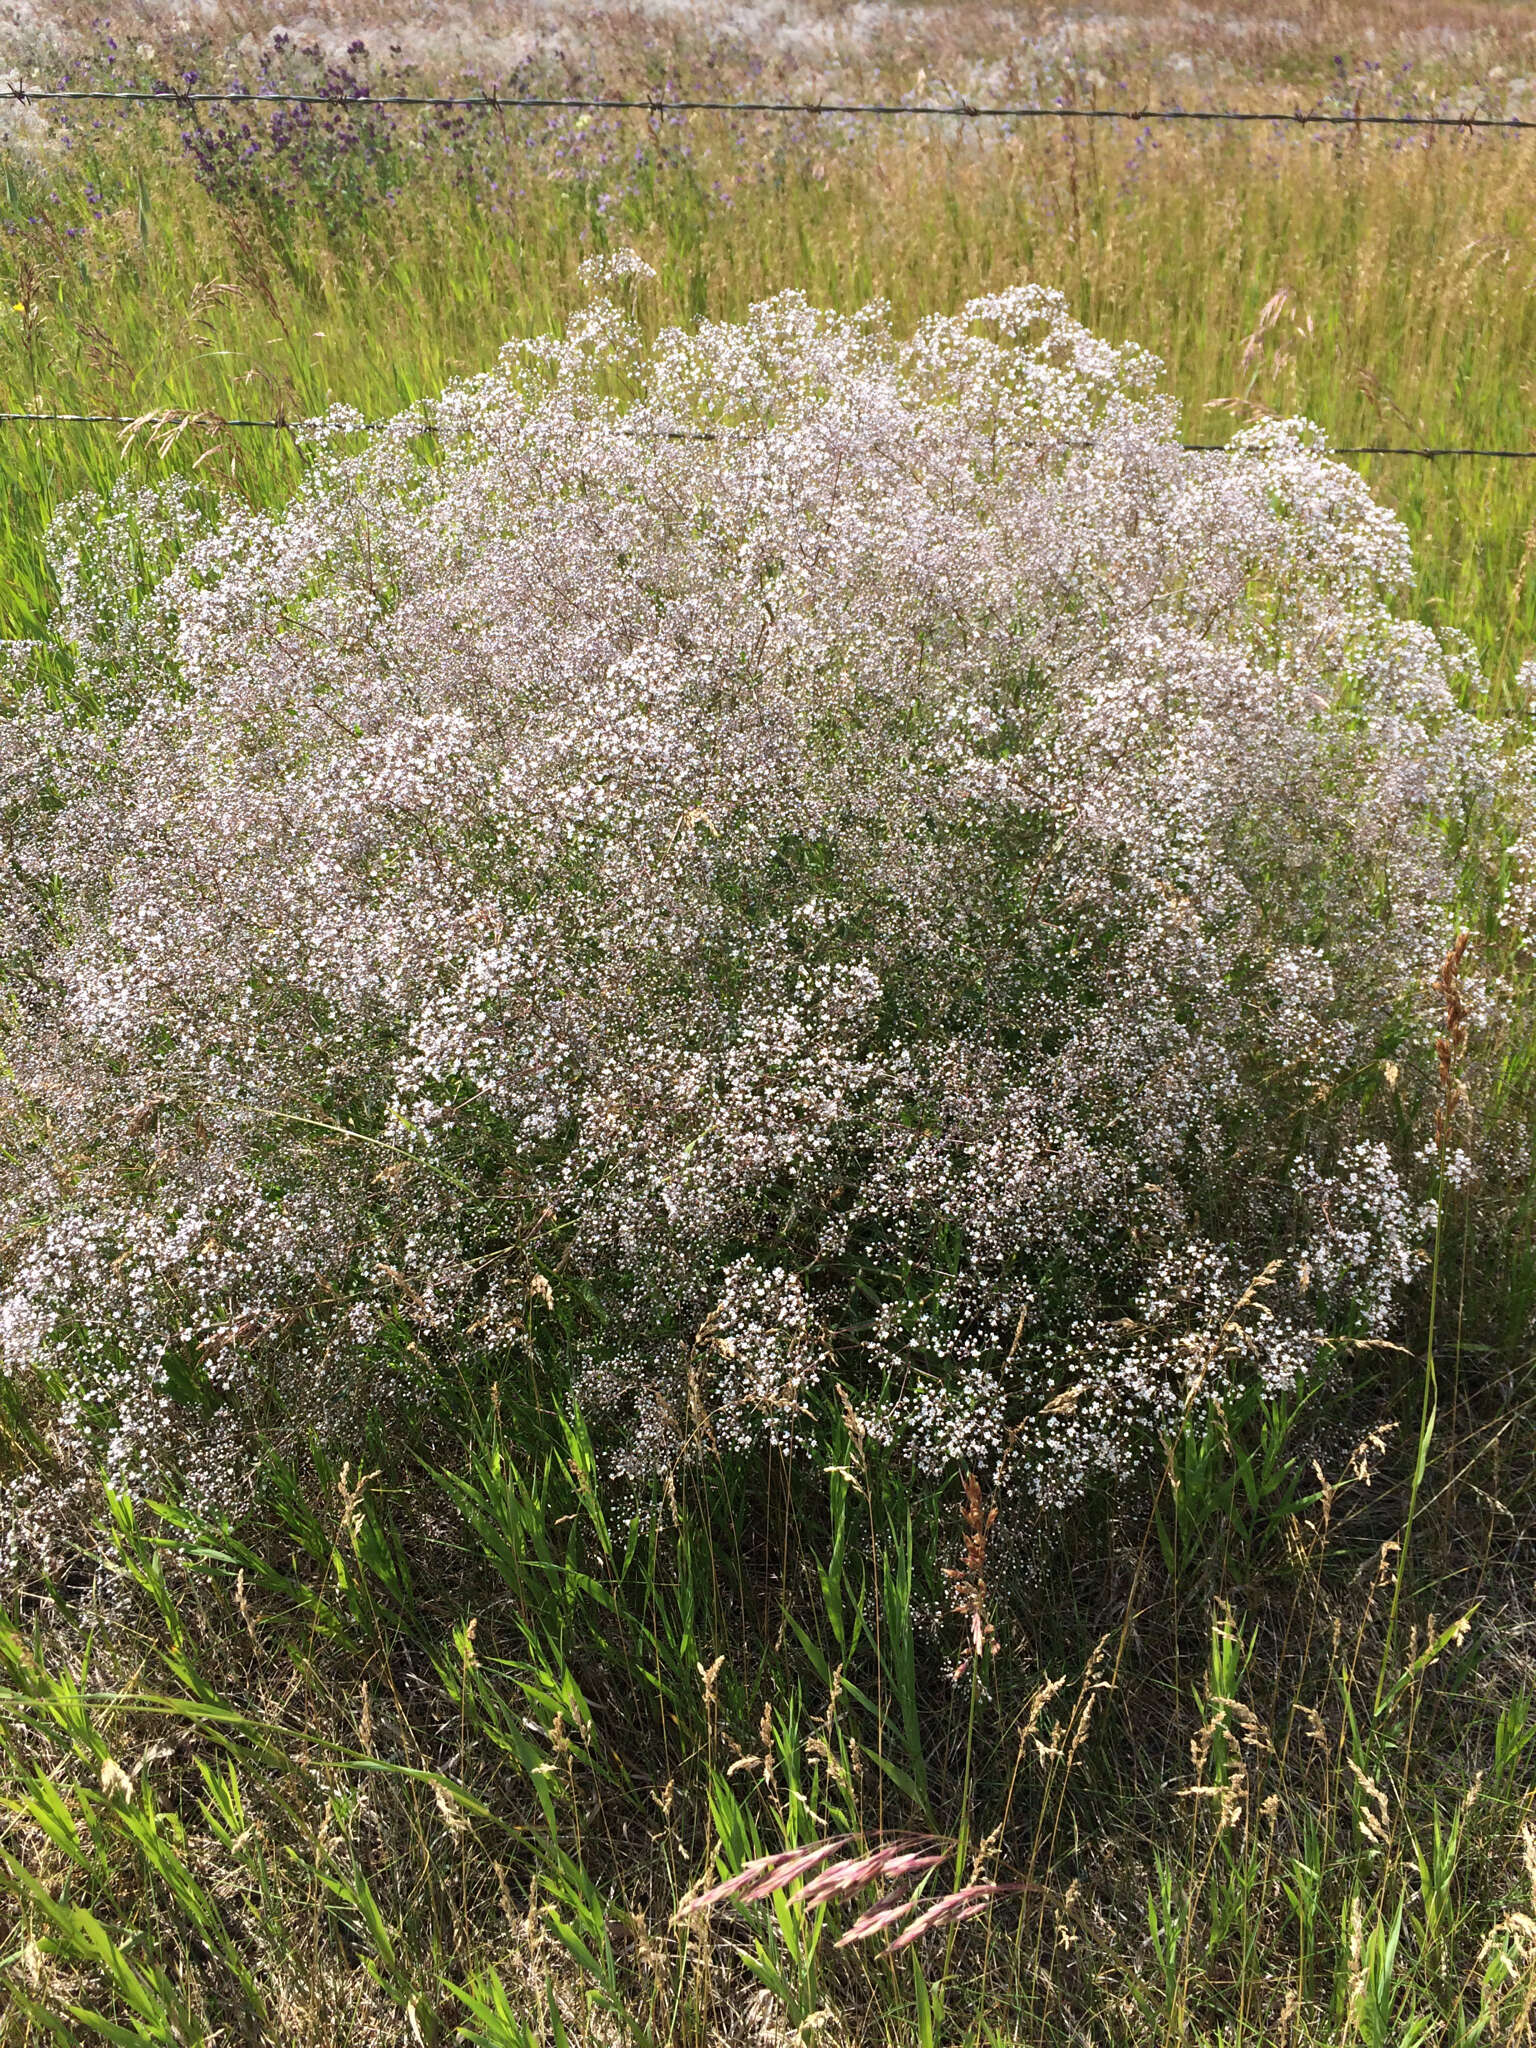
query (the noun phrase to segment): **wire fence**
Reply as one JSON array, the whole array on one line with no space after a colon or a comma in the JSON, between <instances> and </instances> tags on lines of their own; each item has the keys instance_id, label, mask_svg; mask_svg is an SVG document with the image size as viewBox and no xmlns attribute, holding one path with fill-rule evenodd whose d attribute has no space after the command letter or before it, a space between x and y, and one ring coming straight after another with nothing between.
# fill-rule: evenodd
<instances>
[{"instance_id":1,"label":"wire fence","mask_svg":"<svg viewBox=\"0 0 1536 2048\"><path fill-rule=\"evenodd\" d=\"M134 416L107 412L73 413L0 411L0 424L107 425L158 435L236 430L261 430L296 433L312 422L278 417L228 417L209 412L179 412L171 408ZM1511 461L1536 461L1536 448L1519 448L1398 444L1354 444L1328 448L1322 452L1338 457L1401 457L1430 460L1481 459ZM1178 444L1182 452L1241 453L1260 452L1233 442L1184 441ZM703 431L658 429L630 430L619 427L618 431L633 431L657 440L714 440L716 435ZM348 423L345 431L378 431L401 415L363 420ZM1064 441L1049 445L1074 449L1092 448L1092 441ZM424 410L421 432L435 432L435 424Z\"/></svg>"},{"instance_id":2,"label":"wire fence","mask_svg":"<svg viewBox=\"0 0 1536 2048\"><path fill-rule=\"evenodd\" d=\"M718 113L732 115L832 117L930 117L974 121L1028 121L1274 124L1307 127L1447 129L1536 132L1536 117L1466 113L1379 113L1357 108L1331 111L1300 106L1240 110L1021 104L979 105L960 98L946 102L856 102L819 100L738 100L649 96L499 95L493 87L470 95L346 93L222 90L162 85L146 88L34 88L15 81L9 87L10 97L24 105L65 102L120 102L191 108L201 105L322 105L332 108L439 107L504 113L519 110L629 111L662 114Z\"/></svg>"},{"instance_id":3,"label":"wire fence","mask_svg":"<svg viewBox=\"0 0 1536 2048\"><path fill-rule=\"evenodd\" d=\"M201 105L320 105L340 110L386 107L452 108L494 112L551 110L826 117L934 117L977 120L1272 124L1294 126L1536 132L1536 119L1509 115L1368 112L1359 106L1345 112L1298 106L1252 110L1054 105L978 105L960 98L950 102L856 102L817 100L670 99L656 96L500 95L492 88L471 95L339 93L225 90L159 85L149 88L32 88L18 81L8 86L12 100L22 103L119 102L194 109ZM106 425L162 431L295 430L287 419L225 418L208 413L135 417L108 413L0 412L0 424ZM1336 456L1459 460L1536 461L1536 448L1361 444L1331 449ZM1240 452L1221 442L1183 442L1187 452ZM383 422L364 421L363 429L373 429Z\"/></svg>"}]
</instances>

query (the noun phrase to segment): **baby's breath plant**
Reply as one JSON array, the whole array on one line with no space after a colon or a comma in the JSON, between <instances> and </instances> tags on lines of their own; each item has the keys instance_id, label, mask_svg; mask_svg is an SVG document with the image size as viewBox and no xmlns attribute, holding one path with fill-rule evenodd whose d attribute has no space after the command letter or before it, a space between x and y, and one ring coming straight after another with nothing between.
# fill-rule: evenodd
<instances>
[{"instance_id":1,"label":"baby's breath plant","mask_svg":"<svg viewBox=\"0 0 1536 2048\"><path fill-rule=\"evenodd\" d=\"M1151 356L1096 340L1043 288L1005 290L895 340L880 306L845 319L785 293L740 322L642 339L643 264L599 264L600 295L564 338L510 343L495 368L364 437L344 411L311 425L308 480L286 510L202 516L188 491L77 503L54 532L69 690L8 661L2 1336L37 1451L7 1482L10 1548L36 1552L99 1462L130 1492L177 1479L208 1505L239 1505L257 1446L412 1396L442 1364L534 1343L596 1426L610 1481L648 1487L708 1450L807 1444L836 1381L864 1433L928 1475L980 1471L1011 1513L1072 1499L1219 1393L1288 1387L1335 1356L1334 1339L1386 1336L1432 1229L1433 973L1457 927L1459 855L1512 771L1494 733L1462 712L1468 654L1389 610L1410 569L1403 530L1305 422L1263 423L1221 457L1182 452Z\"/></svg>"}]
</instances>

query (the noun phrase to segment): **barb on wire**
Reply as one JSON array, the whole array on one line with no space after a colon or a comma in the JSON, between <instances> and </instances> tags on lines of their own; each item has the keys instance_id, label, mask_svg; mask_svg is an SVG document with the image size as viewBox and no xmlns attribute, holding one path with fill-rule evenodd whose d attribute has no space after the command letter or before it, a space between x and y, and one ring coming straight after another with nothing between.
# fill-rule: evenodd
<instances>
[{"instance_id":1,"label":"barb on wire","mask_svg":"<svg viewBox=\"0 0 1536 2048\"><path fill-rule=\"evenodd\" d=\"M779 116L936 117L976 120L1278 124L1306 127L1379 127L1536 132L1536 118L1448 113L1401 114L1321 110L1300 106L1240 110L1133 107L1083 107L1057 104L979 105L967 101L886 103L792 100L662 99L652 96L503 95L491 88L471 95L335 93L215 90L160 85L152 88L32 88L16 80L8 91L21 104L68 102L129 102L179 106L210 104L298 104L336 107L441 107L505 112L515 110L639 111L650 115L700 113Z\"/></svg>"}]
</instances>

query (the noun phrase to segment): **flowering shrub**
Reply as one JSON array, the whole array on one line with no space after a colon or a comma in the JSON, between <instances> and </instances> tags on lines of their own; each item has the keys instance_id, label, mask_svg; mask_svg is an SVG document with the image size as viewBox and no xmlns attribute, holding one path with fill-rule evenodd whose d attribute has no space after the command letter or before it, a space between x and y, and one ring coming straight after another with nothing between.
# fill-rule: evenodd
<instances>
[{"instance_id":1,"label":"flowering shrub","mask_svg":"<svg viewBox=\"0 0 1536 2048\"><path fill-rule=\"evenodd\" d=\"M963 1462L1022 1503L1066 1500L1213 1393L1294 1382L1330 1333L1383 1330L1422 1250L1433 1171L1414 1159L1432 1038L1423 992L1453 930L1454 844L1500 772L1487 730L1457 709L1455 654L1382 603L1409 568L1402 529L1299 423L1265 423L1229 458L1181 453L1148 355L1098 342L1044 289L1010 289L894 340L877 309L840 319L787 294L735 325L641 339L620 280L563 339L521 343L434 407L429 460L417 410L360 443L341 412L314 427L310 480L281 517L236 510L203 527L184 494L76 506L55 535L78 706L24 689L4 730L8 823L3 1346L54 1469L10 1482L13 1531L32 1539L93 1460L136 1487L177 1468L207 1498L237 1495L257 1438L410 1393L438 1362L537 1342L608 1434L615 1476L648 1483L704 1449L804 1442L840 1382L863 1428L934 1475Z\"/></svg>"}]
</instances>

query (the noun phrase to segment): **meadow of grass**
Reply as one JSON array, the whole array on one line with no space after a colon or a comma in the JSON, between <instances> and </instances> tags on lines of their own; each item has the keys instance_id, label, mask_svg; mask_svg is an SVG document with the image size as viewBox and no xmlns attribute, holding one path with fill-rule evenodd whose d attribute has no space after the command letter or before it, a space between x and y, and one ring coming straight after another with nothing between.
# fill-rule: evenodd
<instances>
[{"instance_id":1,"label":"meadow of grass","mask_svg":"<svg viewBox=\"0 0 1536 2048\"><path fill-rule=\"evenodd\" d=\"M1536 1502L1529 1205L1491 1234L1455 1196L1428 1285L1392 1344L1361 1350L1347 1381L1242 1406L1169 1443L1145 1483L1087 1501L989 1558L985 1517L846 1427L814 1479L770 1453L706 1463L650 1516L615 1513L583 1418L557 1400L556 1345L441 1385L416 1419L270 1463L239 1526L103 1492L68 1572L10 1591L0 1641L0 2041L560 2044L767 2041L970 2043L1525 2043L1536 2030L1536 1820L1530 1535ZM322 150L282 192L200 180L178 116L158 110L18 139L0 157L0 406L133 415L139 429L0 427L0 635L42 635L53 607L41 537L55 507L120 475L191 471L211 491L281 505L305 459L285 436L226 428L226 417L393 411L487 365L506 336L560 327L593 251L633 246L657 272L637 301L647 325L730 317L784 286L838 308L887 297L899 326L1021 278L1058 285L1087 326L1152 347L1199 441L1267 411L1307 414L1336 440L1536 447L1536 139L1032 127L1014 136L626 117L444 132L411 115L350 186ZM1413 535L1419 615L1476 643L1487 715L1519 715L1513 683L1536 643L1536 464L1395 460L1361 465ZM835 1944L848 1919L783 1890L703 1918L675 1914L688 1891L760 1854L845 1836L862 1846L908 1834L943 1846L942 1881L1017 1885L995 1908L895 1957ZM1515 1019L1498 1087L1529 1089L1530 1020ZM997 1643L954 1680L966 1613L985 1610ZM22 1418L3 1408L6 1469L29 1455ZM1294 80L1286 53L1232 92Z\"/></svg>"},{"instance_id":2,"label":"meadow of grass","mask_svg":"<svg viewBox=\"0 0 1536 2048\"><path fill-rule=\"evenodd\" d=\"M1032 278L1059 286L1094 330L1154 347L1192 439L1213 441L1264 410L1312 417L1335 442L1530 448L1536 391L1536 244L1532 144L1528 136L1029 126L1005 139L949 122L877 131L762 118L402 116L364 170L316 149L281 195L261 204L259 180L209 192L174 111L73 120L62 145L5 157L0 397L7 409L291 416L341 400L371 415L435 393L449 377L482 369L505 337L558 325L577 301L576 269L594 248L635 246L659 273L648 312L656 322L728 317L786 286L844 310L885 296L901 325L998 285ZM1421 615L1471 634L1492 680L1502 684L1536 643L1536 464L1367 457L1361 466L1414 536ZM10 427L0 509L0 623L13 634L37 625L49 606L37 540L49 510L74 491L116 475L125 455L109 429ZM149 473L169 459L257 499L282 497L297 471L279 437L203 428L160 457L144 429L129 459ZM1329 78L1308 103L1404 105L1369 72ZM1148 77L1129 68L1127 79L1066 85L1072 97L1149 101ZM1295 91L1285 74L1215 92L1241 105Z\"/></svg>"}]
</instances>

